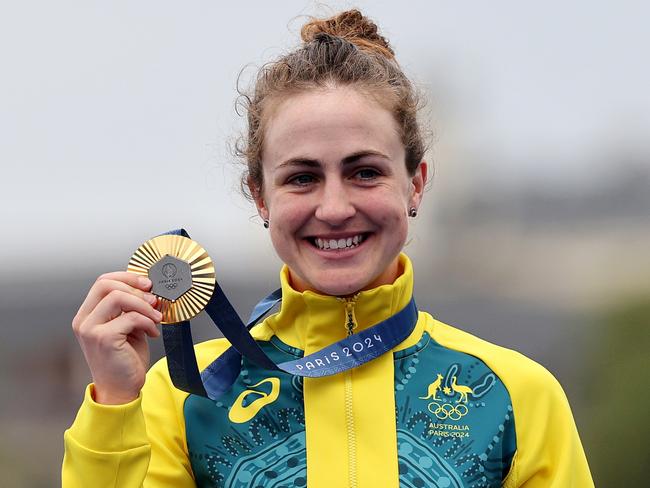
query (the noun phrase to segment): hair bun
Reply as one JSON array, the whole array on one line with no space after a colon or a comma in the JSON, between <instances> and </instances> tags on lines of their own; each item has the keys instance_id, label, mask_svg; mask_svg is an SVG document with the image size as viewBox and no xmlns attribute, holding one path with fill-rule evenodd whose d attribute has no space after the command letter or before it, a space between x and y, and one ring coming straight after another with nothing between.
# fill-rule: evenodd
<instances>
[{"instance_id":1,"label":"hair bun","mask_svg":"<svg viewBox=\"0 0 650 488\"><path fill-rule=\"evenodd\" d=\"M374 52L379 53L390 59L394 59L394 52L385 38L378 34L378 29L376 24L367 18L357 9L345 11L333 17L325 19L313 19L302 27L301 32L301 38L305 43L327 39L327 35L342 38L354 44L361 49Z\"/></svg>"}]
</instances>

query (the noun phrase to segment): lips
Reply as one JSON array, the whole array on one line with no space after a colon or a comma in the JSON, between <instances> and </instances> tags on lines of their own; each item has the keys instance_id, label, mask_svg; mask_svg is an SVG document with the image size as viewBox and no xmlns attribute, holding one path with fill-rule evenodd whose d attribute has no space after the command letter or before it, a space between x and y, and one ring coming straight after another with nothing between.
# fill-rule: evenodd
<instances>
[{"instance_id":1,"label":"lips","mask_svg":"<svg viewBox=\"0 0 650 488\"><path fill-rule=\"evenodd\" d=\"M361 233L346 236L336 237L313 237L309 239L312 244L313 245L320 250L327 251L333 251L351 249L358 247L366 238L368 234Z\"/></svg>"}]
</instances>

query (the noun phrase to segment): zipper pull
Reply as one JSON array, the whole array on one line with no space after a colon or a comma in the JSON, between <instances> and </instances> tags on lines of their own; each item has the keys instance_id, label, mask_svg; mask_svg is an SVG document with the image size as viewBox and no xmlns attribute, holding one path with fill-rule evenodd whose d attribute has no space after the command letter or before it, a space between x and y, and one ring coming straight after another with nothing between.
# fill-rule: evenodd
<instances>
[{"instance_id":1,"label":"zipper pull","mask_svg":"<svg viewBox=\"0 0 650 488\"><path fill-rule=\"evenodd\" d=\"M345 303L346 317L345 327L347 332L348 337L352 335L357 326L356 319L354 315L354 309L358 293L352 297L343 299Z\"/></svg>"}]
</instances>

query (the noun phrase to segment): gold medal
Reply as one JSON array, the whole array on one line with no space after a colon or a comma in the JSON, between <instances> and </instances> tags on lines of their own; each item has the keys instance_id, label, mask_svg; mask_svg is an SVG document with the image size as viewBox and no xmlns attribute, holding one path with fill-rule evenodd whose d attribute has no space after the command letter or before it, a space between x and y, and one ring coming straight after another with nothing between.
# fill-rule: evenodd
<instances>
[{"instance_id":1,"label":"gold medal","mask_svg":"<svg viewBox=\"0 0 650 488\"><path fill-rule=\"evenodd\" d=\"M169 324L189 320L199 314L209 302L215 288L216 278L213 262L205 250L196 242L186 237L178 235L161 235L146 242L137 249L129 261L127 271L148 277L153 283L151 292L159 297L159 309L163 315L162 324Z\"/></svg>"}]
</instances>

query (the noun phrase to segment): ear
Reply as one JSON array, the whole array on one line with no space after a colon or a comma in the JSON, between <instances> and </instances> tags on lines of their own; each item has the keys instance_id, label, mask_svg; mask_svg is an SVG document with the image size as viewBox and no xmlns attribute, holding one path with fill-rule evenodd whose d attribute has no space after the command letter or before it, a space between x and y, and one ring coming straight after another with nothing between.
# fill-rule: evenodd
<instances>
[{"instance_id":1,"label":"ear","mask_svg":"<svg viewBox=\"0 0 650 488\"><path fill-rule=\"evenodd\" d=\"M413 207L418 208L421 202L426 184L428 175L428 165L425 161L421 161L416 169L414 174L411 178L411 190L409 200L409 207Z\"/></svg>"},{"instance_id":2,"label":"ear","mask_svg":"<svg viewBox=\"0 0 650 488\"><path fill-rule=\"evenodd\" d=\"M264 199L262 189L256 186L249 177L247 184L252 197L257 209L259 216L264 220L269 220L269 210Z\"/></svg>"}]
</instances>

